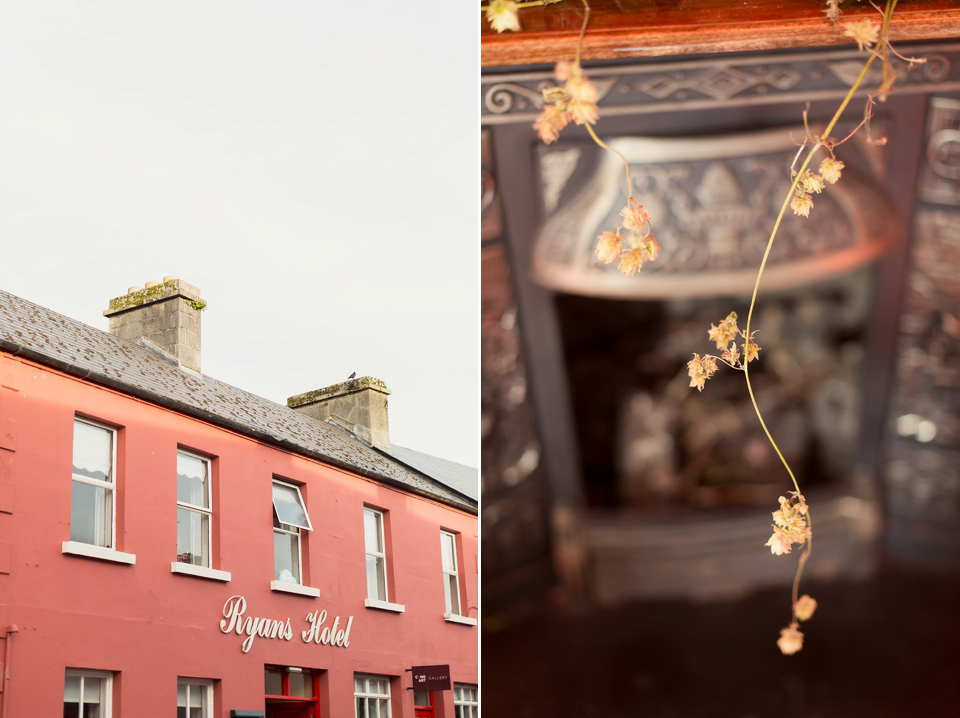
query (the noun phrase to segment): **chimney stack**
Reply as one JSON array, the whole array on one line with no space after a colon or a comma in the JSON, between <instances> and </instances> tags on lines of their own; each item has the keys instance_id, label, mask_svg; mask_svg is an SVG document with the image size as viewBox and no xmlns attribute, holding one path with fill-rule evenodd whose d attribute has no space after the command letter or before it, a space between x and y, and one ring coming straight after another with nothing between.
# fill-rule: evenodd
<instances>
[{"instance_id":1,"label":"chimney stack","mask_svg":"<svg viewBox=\"0 0 960 718\"><path fill-rule=\"evenodd\" d=\"M180 279L168 276L161 282L149 282L143 287L131 287L126 295L110 300L109 307L103 314L109 318L109 332L115 336L135 343L143 338L176 358L183 367L200 372L201 328L200 314L207 304L200 298L199 289Z\"/></svg>"},{"instance_id":2,"label":"chimney stack","mask_svg":"<svg viewBox=\"0 0 960 718\"><path fill-rule=\"evenodd\" d=\"M324 421L330 419L338 425L349 430L374 446L389 451L391 447L388 423L388 396L391 392L381 380L371 377L360 377L321 389L288 398L287 406L308 415Z\"/></svg>"}]
</instances>

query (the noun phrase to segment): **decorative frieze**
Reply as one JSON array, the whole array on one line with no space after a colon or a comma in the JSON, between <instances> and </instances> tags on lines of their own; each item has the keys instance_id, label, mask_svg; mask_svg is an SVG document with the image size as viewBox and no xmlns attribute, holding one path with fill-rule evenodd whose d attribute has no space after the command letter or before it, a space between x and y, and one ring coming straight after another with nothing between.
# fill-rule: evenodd
<instances>
[{"instance_id":1,"label":"decorative frieze","mask_svg":"<svg viewBox=\"0 0 960 718\"><path fill-rule=\"evenodd\" d=\"M789 53L678 61L592 68L585 69L598 88L601 116L608 116L792 102L802 103L843 97L863 66L863 54L851 49L808 53ZM484 75L481 79L481 124L524 123L533 121L543 106L542 88L554 85L553 71L547 71ZM904 62L896 61L897 74L896 92L942 92L960 89L960 44L940 45L933 54L923 47L897 48L902 55L926 57L926 62L908 71ZM880 85L880 68L866 78L864 93Z\"/></svg>"}]
</instances>

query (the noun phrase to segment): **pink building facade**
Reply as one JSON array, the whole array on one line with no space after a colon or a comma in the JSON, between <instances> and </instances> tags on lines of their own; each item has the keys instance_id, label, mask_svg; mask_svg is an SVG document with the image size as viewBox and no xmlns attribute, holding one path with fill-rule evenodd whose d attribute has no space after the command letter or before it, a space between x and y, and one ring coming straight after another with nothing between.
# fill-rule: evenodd
<instances>
[{"instance_id":1,"label":"pink building facade","mask_svg":"<svg viewBox=\"0 0 960 718\"><path fill-rule=\"evenodd\" d=\"M139 345L84 326L7 294L0 294L0 631L5 628L2 718L61 715L107 718L168 715L208 718L232 716L472 718L478 714L478 526L476 501L341 428L236 390L177 363L148 343ZM425 672L439 681L414 684Z\"/></svg>"}]
</instances>

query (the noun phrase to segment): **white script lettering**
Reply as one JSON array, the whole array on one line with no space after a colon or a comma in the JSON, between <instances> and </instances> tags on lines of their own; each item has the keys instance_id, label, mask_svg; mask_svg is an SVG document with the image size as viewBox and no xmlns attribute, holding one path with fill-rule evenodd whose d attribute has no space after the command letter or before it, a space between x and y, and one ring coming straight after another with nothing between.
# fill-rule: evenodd
<instances>
[{"instance_id":1,"label":"white script lettering","mask_svg":"<svg viewBox=\"0 0 960 718\"><path fill-rule=\"evenodd\" d=\"M292 639L293 633L289 618L284 621L272 619L249 617L243 618L246 608L246 602L243 596L236 595L231 597L225 602L222 613L223 617L219 624L222 632L228 634L234 631L239 635L247 635L240 646L245 654L249 651L256 636L267 638L280 639L288 641Z\"/></svg>"},{"instance_id":2,"label":"white script lettering","mask_svg":"<svg viewBox=\"0 0 960 718\"><path fill-rule=\"evenodd\" d=\"M327 618L327 610L320 610L308 613L305 618L309 625L309 629L302 632L301 636L304 642L331 645L345 647L349 647L349 637L352 626L353 616L348 617L345 629L339 630L341 617L335 617L332 625L328 627L322 627Z\"/></svg>"}]
</instances>

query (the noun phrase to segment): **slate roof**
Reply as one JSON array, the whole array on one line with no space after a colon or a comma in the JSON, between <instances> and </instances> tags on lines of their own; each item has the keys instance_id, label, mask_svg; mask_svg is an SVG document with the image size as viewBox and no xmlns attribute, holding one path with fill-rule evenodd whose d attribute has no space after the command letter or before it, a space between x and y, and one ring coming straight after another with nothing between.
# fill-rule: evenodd
<instances>
[{"instance_id":1,"label":"slate roof","mask_svg":"<svg viewBox=\"0 0 960 718\"><path fill-rule=\"evenodd\" d=\"M135 344L0 290L0 350L27 358L90 381L101 384L348 470L443 502L474 513L478 505L476 496L448 488L441 477L435 477L428 471L414 471L371 447L344 430L202 374L181 369L171 357L141 344Z\"/></svg>"},{"instance_id":2,"label":"slate roof","mask_svg":"<svg viewBox=\"0 0 960 718\"><path fill-rule=\"evenodd\" d=\"M392 444L389 454L411 467L435 479L475 501L479 501L479 475L477 469L411 449Z\"/></svg>"}]
</instances>

